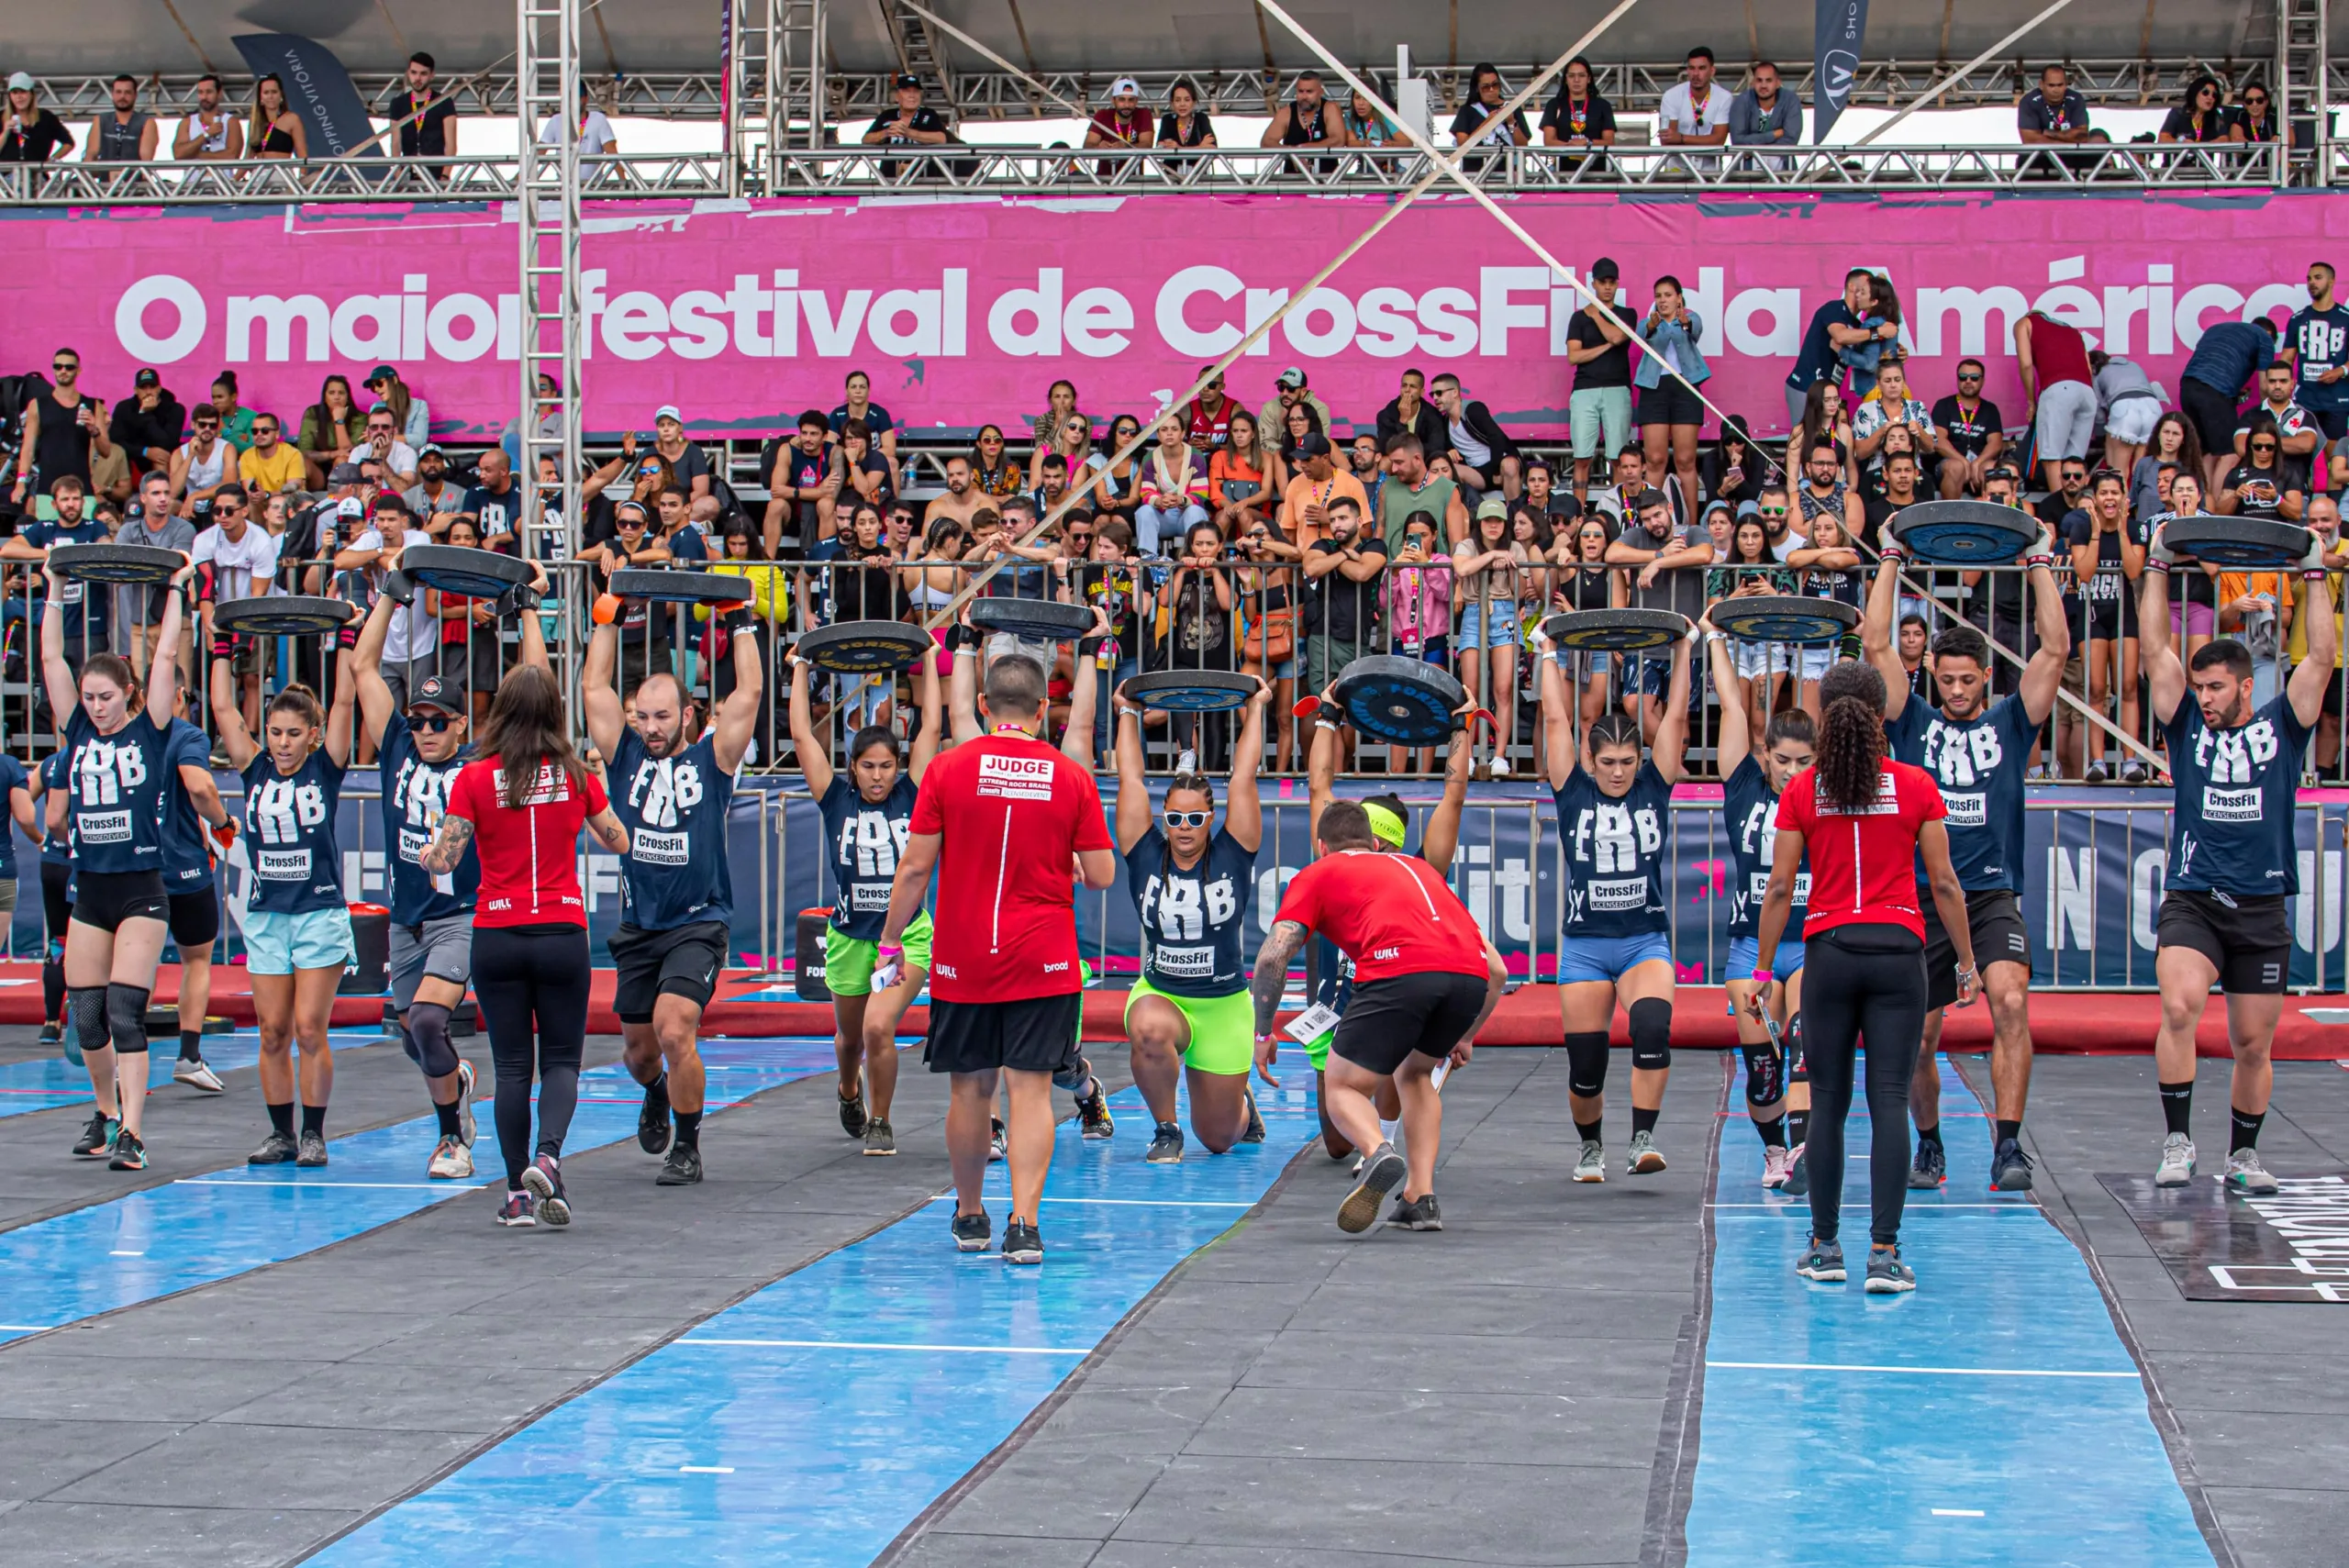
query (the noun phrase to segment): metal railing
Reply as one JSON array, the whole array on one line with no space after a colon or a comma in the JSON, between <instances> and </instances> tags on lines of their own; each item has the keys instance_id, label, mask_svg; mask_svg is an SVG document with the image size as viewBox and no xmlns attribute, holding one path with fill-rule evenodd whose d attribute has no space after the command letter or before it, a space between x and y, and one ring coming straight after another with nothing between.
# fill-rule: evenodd
<instances>
[{"instance_id":1,"label":"metal railing","mask_svg":"<svg viewBox=\"0 0 2349 1568\"><path fill-rule=\"evenodd\" d=\"M0 164L0 206L106 206L481 201L513 199L517 189L518 154L486 157L316 159L299 161L287 159L124 163L63 161L42 164ZM725 195L730 161L724 153L581 156L583 189L597 198Z\"/></svg>"}]
</instances>

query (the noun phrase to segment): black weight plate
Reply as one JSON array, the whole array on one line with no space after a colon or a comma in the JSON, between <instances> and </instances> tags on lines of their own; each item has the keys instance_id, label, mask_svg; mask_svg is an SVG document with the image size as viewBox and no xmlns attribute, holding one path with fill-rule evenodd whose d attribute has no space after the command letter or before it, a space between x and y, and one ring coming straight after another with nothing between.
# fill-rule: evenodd
<instances>
[{"instance_id":1,"label":"black weight plate","mask_svg":"<svg viewBox=\"0 0 2349 1568\"><path fill-rule=\"evenodd\" d=\"M1585 651L1634 652L1667 647L1687 634L1689 622L1675 611L1627 608L1565 612L1550 617L1543 625L1544 631L1558 647Z\"/></svg>"},{"instance_id":2,"label":"black weight plate","mask_svg":"<svg viewBox=\"0 0 2349 1568\"><path fill-rule=\"evenodd\" d=\"M400 567L413 581L444 593L470 598L494 599L532 582L532 573L529 562L484 549L434 545L416 545L400 551Z\"/></svg>"},{"instance_id":3,"label":"black weight plate","mask_svg":"<svg viewBox=\"0 0 2349 1568\"><path fill-rule=\"evenodd\" d=\"M1923 502L1903 508L1890 525L1894 538L1921 563L1974 566L2010 563L2042 539L2042 527L2030 514L1988 502L1961 499Z\"/></svg>"},{"instance_id":4,"label":"black weight plate","mask_svg":"<svg viewBox=\"0 0 2349 1568\"><path fill-rule=\"evenodd\" d=\"M740 575L655 568L629 568L612 573L608 591L619 597L665 603L707 606L730 606L746 603L753 596L749 579Z\"/></svg>"},{"instance_id":5,"label":"black weight plate","mask_svg":"<svg viewBox=\"0 0 2349 1568\"><path fill-rule=\"evenodd\" d=\"M1074 640L1092 628L1095 616L1089 607L1053 601L1007 597L977 599L971 604L971 623L984 632L1009 634L1030 640L1055 641Z\"/></svg>"},{"instance_id":6,"label":"black weight plate","mask_svg":"<svg viewBox=\"0 0 2349 1568\"><path fill-rule=\"evenodd\" d=\"M1786 595L1723 599L1712 608L1712 625L1742 642L1812 645L1834 644L1860 625L1860 609L1841 601Z\"/></svg>"},{"instance_id":7,"label":"black weight plate","mask_svg":"<svg viewBox=\"0 0 2349 1568\"><path fill-rule=\"evenodd\" d=\"M1254 678L1233 672L1178 669L1144 673L1132 678L1126 685L1127 695L1146 708L1180 712L1204 712L1225 711L1241 707L1254 696L1259 685Z\"/></svg>"},{"instance_id":8,"label":"black weight plate","mask_svg":"<svg viewBox=\"0 0 2349 1568\"><path fill-rule=\"evenodd\" d=\"M1448 740L1453 729L1453 714L1467 701L1464 688L1455 676L1440 666L1401 655L1373 655L1356 659L1343 668L1333 688L1335 699L1359 731L1398 744L1430 746Z\"/></svg>"},{"instance_id":9,"label":"black weight plate","mask_svg":"<svg viewBox=\"0 0 2349 1568\"><path fill-rule=\"evenodd\" d=\"M2225 568L2243 570L2274 570L2297 564L2304 558L2309 541L2309 531L2301 525L2261 518L2198 515L2191 517L2174 518L2161 528L2164 541L2173 551Z\"/></svg>"},{"instance_id":10,"label":"black weight plate","mask_svg":"<svg viewBox=\"0 0 2349 1568\"><path fill-rule=\"evenodd\" d=\"M49 562L60 575L72 579L117 584L165 584L185 562L180 551L150 546L89 543L57 545L50 550Z\"/></svg>"},{"instance_id":11,"label":"black weight plate","mask_svg":"<svg viewBox=\"0 0 2349 1568\"><path fill-rule=\"evenodd\" d=\"M927 633L907 623L884 620L854 620L815 628L803 635L795 646L800 657L816 667L837 673L863 674L896 673L912 665L935 646Z\"/></svg>"},{"instance_id":12,"label":"black weight plate","mask_svg":"<svg viewBox=\"0 0 2349 1568\"><path fill-rule=\"evenodd\" d=\"M332 631L343 626L351 617L354 607L346 598L312 595L275 595L229 601L214 606L214 625L221 632L271 637L310 635Z\"/></svg>"}]
</instances>

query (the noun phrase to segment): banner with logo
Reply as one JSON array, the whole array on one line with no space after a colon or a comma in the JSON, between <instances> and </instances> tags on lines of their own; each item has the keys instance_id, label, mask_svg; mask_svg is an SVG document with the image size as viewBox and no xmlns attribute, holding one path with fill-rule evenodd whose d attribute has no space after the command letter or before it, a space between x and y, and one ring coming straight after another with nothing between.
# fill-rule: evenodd
<instances>
[{"instance_id":1,"label":"banner with logo","mask_svg":"<svg viewBox=\"0 0 2349 1568\"><path fill-rule=\"evenodd\" d=\"M1821 146L1848 102L1858 67L1867 15L1867 0L1816 0L1811 143Z\"/></svg>"},{"instance_id":2,"label":"banner with logo","mask_svg":"<svg viewBox=\"0 0 2349 1568\"><path fill-rule=\"evenodd\" d=\"M1064 376L1097 419L1150 409L1273 311L1391 198L1185 195L1032 199L960 195L591 206L584 242L584 428L596 435L647 427L652 408L674 402L699 436L787 431L805 407L832 408L851 371L869 373L874 399L913 430L965 433L986 422L1018 429ZM2297 190L2176 195L1531 195L1510 198L1512 214L1573 268L1613 257L1633 309L1644 308L1658 276L1676 275L1701 326L1709 397L1764 435L1785 431L1783 384L1811 318L1855 264L1886 272L1903 297L1913 384L1929 399L1951 389L1959 358L1984 358L2004 423L2020 428L2027 407L2010 349L2012 322L2034 307L2080 328L2176 394L2185 361L2212 322L2288 313L2305 303L2305 266L2349 226L2349 194ZM223 367L238 373L245 404L297 418L327 376L391 363L430 405L439 438L491 440L515 417L522 326L512 204L0 212L11 265L0 273L0 333L20 368L61 344L81 349L91 392L117 399L147 364L191 404ZM1452 371L1514 436L1553 439L1564 433L1575 372L1565 357L1568 328L1583 300L1472 203L1428 197L1410 208L1229 371L1230 395L1254 410L1292 364L1332 410L1337 435L1370 429L1405 370Z\"/></svg>"},{"instance_id":3,"label":"banner with logo","mask_svg":"<svg viewBox=\"0 0 2349 1568\"><path fill-rule=\"evenodd\" d=\"M293 34L240 35L232 40L254 76L275 73L284 84L288 108L304 119L311 159L343 157L375 135L364 103L344 66L329 49L311 39Z\"/></svg>"}]
</instances>

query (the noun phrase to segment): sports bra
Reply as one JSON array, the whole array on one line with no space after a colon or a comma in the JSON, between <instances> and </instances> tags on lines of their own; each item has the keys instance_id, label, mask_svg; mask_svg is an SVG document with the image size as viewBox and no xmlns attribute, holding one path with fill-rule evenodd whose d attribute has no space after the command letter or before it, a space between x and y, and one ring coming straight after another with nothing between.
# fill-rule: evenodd
<instances>
[{"instance_id":1,"label":"sports bra","mask_svg":"<svg viewBox=\"0 0 2349 1568\"><path fill-rule=\"evenodd\" d=\"M290 132L273 124L263 134L254 150L256 156L277 154L291 155L295 150L295 142Z\"/></svg>"}]
</instances>

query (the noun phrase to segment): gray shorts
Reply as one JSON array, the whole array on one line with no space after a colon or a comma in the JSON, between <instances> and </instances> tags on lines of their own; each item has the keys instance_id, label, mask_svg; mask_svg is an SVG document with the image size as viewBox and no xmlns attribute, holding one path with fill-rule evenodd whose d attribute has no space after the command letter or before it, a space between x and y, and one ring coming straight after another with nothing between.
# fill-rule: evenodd
<instances>
[{"instance_id":1,"label":"gray shorts","mask_svg":"<svg viewBox=\"0 0 2349 1568\"><path fill-rule=\"evenodd\" d=\"M413 928L393 923L389 929L389 973L395 1008L404 1014L412 1005L421 981L428 976L462 987L470 983L473 914L447 917Z\"/></svg>"},{"instance_id":2,"label":"gray shorts","mask_svg":"<svg viewBox=\"0 0 2349 1568\"><path fill-rule=\"evenodd\" d=\"M379 673L391 693L395 711L405 714L413 684L436 672L437 666L429 659L406 662L385 661L379 665Z\"/></svg>"},{"instance_id":3,"label":"gray shorts","mask_svg":"<svg viewBox=\"0 0 2349 1568\"><path fill-rule=\"evenodd\" d=\"M1013 654L1024 655L1039 662L1049 676L1055 664L1059 645L1052 641L1025 639L1008 632L1000 632L988 635L984 648L987 662Z\"/></svg>"}]
</instances>

